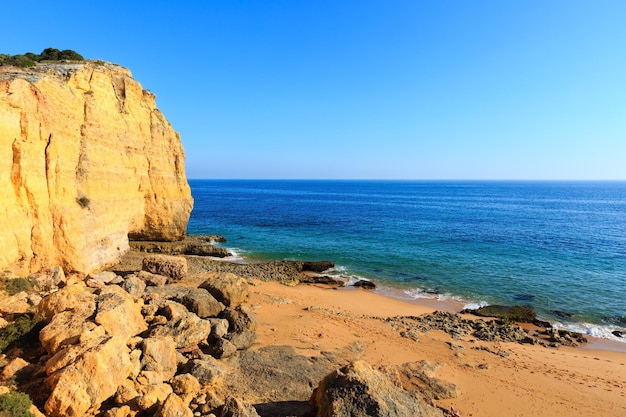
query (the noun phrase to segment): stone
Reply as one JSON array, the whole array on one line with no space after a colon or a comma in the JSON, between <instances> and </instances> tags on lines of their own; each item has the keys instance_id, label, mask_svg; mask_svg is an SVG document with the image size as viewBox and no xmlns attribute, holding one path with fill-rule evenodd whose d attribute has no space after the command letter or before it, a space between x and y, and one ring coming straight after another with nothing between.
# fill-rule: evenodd
<instances>
[{"instance_id":1,"label":"stone","mask_svg":"<svg viewBox=\"0 0 626 417\"><path fill-rule=\"evenodd\" d=\"M136 276L131 276L124 280L121 286L125 291L129 293L132 297L137 298L142 296L146 287L146 282Z\"/></svg>"},{"instance_id":2,"label":"stone","mask_svg":"<svg viewBox=\"0 0 626 417\"><path fill-rule=\"evenodd\" d=\"M172 380L170 384L174 392L175 393L180 396L184 403L188 405L193 398L199 393L202 387L200 383L197 378L190 374L185 373L185 374L176 375Z\"/></svg>"},{"instance_id":3,"label":"stone","mask_svg":"<svg viewBox=\"0 0 626 417\"><path fill-rule=\"evenodd\" d=\"M229 325L228 320L224 319L216 318L211 318L207 319L211 324L211 328L210 339L215 340L223 338L228 332Z\"/></svg>"},{"instance_id":4,"label":"stone","mask_svg":"<svg viewBox=\"0 0 626 417\"><path fill-rule=\"evenodd\" d=\"M158 372L161 376L161 382L170 380L176 374L177 368L176 346L172 337L143 338L142 348L143 354L141 362L143 370Z\"/></svg>"},{"instance_id":5,"label":"stone","mask_svg":"<svg viewBox=\"0 0 626 417\"><path fill-rule=\"evenodd\" d=\"M64 311L55 315L49 324L42 329L39 334L39 340L46 351L50 354L55 354L58 350L64 346L78 343L82 334L94 329L98 325L88 320L92 315L90 311L75 312L71 311Z\"/></svg>"},{"instance_id":6,"label":"stone","mask_svg":"<svg viewBox=\"0 0 626 417\"><path fill-rule=\"evenodd\" d=\"M252 308L247 304L243 304L235 308L227 308L221 316L223 318L227 320L229 324L229 331L237 333L246 330L254 331L257 327L257 318Z\"/></svg>"},{"instance_id":7,"label":"stone","mask_svg":"<svg viewBox=\"0 0 626 417\"><path fill-rule=\"evenodd\" d=\"M30 305L28 301L28 292L23 291L11 296L0 299L0 313L24 313L30 310Z\"/></svg>"},{"instance_id":8,"label":"stone","mask_svg":"<svg viewBox=\"0 0 626 417\"><path fill-rule=\"evenodd\" d=\"M85 274L102 270L115 263L129 248L128 239L157 240L180 240L185 234L193 201L185 175L184 154L179 135L156 107L155 96L141 86L126 68L107 63L86 61L78 63L41 63L31 68L0 67L0 174L0 189L6 191L0 200L0 218L4 219L0 233L0 270L8 269L21 276L58 264L66 271L77 271Z\"/></svg>"},{"instance_id":9,"label":"stone","mask_svg":"<svg viewBox=\"0 0 626 417\"><path fill-rule=\"evenodd\" d=\"M44 297L37 307L37 315L47 322L50 322L55 315L61 312L66 311L84 312L83 314L89 316L93 314L96 308L95 295L85 289L85 285L81 283L67 286L56 292Z\"/></svg>"},{"instance_id":10,"label":"stone","mask_svg":"<svg viewBox=\"0 0 626 417\"><path fill-rule=\"evenodd\" d=\"M142 270L155 274L163 275L175 281L179 281L187 276L187 262L185 258L180 256L156 255L152 255L145 257L142 263Z\"/></svg>"},{"instance_id":11,"label":"stone","mask_svg":"<svg viewBox=\"0 0 626 417\"><path fill-rule=\"evenodd\" d=\"M216 341L210 345L209 350L209 354L218 359L228 358L236 353L238 349L238 345L236 345L232 342L226 339L221 338ZM242 346L247 344L247 346L240 349L244 349L252 345L255 339L253 338L249 343L238 340L235 340Z\"/></svg>"},{"instance_id":12,"label":"stone","mask_svg":"<svg viewBox=\"0 0 626 417\"><path fill-rule=\"evenodd\" d=\"M465 310L461 313L470 313L478 316L499 318L510 321L524 323L533 323L537 320L536 313L530 306L514 306L490 305L475 309Z\"/></svg>"},{"instance_id":13,"label":"stone","mask_svg":"<svg viewBox=\"0 0 626 417\"><path fill-rule=\"evenodd\" d=\"M151 326L147 333L146 337L162 337L169 336L173 338L177 349L190 347L206 341L211 332L211 322L200 318L196 315L192 313L188 313L183 316L175 320L168 321L165 325L159 325Z\"/></svg>"},{"instance_id":14,"label":"stone","mask_svg":"<svg viewBox=\"0 0 626 417\"><path fill-rule=\"evenodd\" d=\"M135 386L134 382L126 378L118 387L114 399L115 402L120 405L129 403L139 397L140 395Z\"/></svg>"},{"instance_id":15,"label":"stone","mask_svg":"<svg viewBox=\"0 0 626 417\"><path fill-rule=\"evenodd\" d=\"M223 337L239 350L249 349L252 345L256 339L256 332L249 330L242 330L244 331L230 333ZM225 348L228 349L229 347Z\"/></svg>"},{"instance_id":16,"label":"stone","mask_svg":"<svg viewBox=\"0 0 626 417\"><path fill-rule=\"evenodd\" d=\"M167 277L163 275L153 274L147 271L140 271L136 273L136 277L144 281L147 286L151 286L162 287L167 283Z\"/></svg>"},{"instance_id":17,"label":"stone","mask_svg":"<svg viewBox=\"0 0 626 417\"><path fill-rule=\"evenodd\" d=\"M193 413L180 397L174 393L171 393L159 407L155 413L154 412L154 417L193 417Z\"/></svg>"},{"instance_id":18,"label":"stone","mask_svg":"<svg viewBox=\"0 0 626 417\"><path fill-rule=\"evenodd\" d=\"M143 395L136 400L136 404L139 409L148 413L156 411L157 407L166 400L169 395L173 392L171 387L169 384L161 383L163 384L150 385L146 386Z\"/></svg>"},{"instance_id":19,"label":"stone","mask_svg":"<svg viewBox=\"0 0 626 417\"><path fill-rule=\"evenodd\" d=\"M190 360L184 367L185 372L194 376L202 386L212 385L218 382L223 377L223 373L216 359L208 355L204 355L202 358Z\"/></svg>"},{"instance_id":20,"label":"stone","mask_svg":"<svg viewBox=\"0 0 626 417\"><path fill-rule=\"evenodd\" d=\"M126 339L126 340L146 330L147 326L141 313L141 305L137 304L130 295L118 286L113 285L103 289L96 299L97 305L97 310L95 318L95 322L104 327L107 333L113 335L118 335Z\"/></svg>"},{"instance_id":21,"label":"stone","mask_svg":"<svg viewBox=\"0 0 626 417\"><path fill-rule=\"evenodd\" d=\"M352 285L366 290L374 290L376 287L375 283L371 281L367 280L358 280Z\"/></svg>"},{"instance_id":22,"label":"stone","mask_svg":"<svg viewBox=\"0 0 626 417\"><path fill-rule=\"evenodd\" d=\"M63 269L60 266L56 265L49 269L45 269L33 275L34 279L34 283L37 288L42 292L47 292L58 289L61 285L65 283L66 279Z\"/></svg>"},{"instance_id":23,"label":"stone","mask_svg":"<svg viewBox=\"0 0 626 417\"><path fill-rule=\"evenodd\" d=\"M118 277L114 272L110 271L104 271L102 272L96 273L92 273L88 275L88 278L93 279L93 280L103 284L108 284L117 279Z\"/></svg>"},{"instance_id":24,"label":"stone","mask_svg":"<svg viewBox=\"0 0 626 417\"><path fill-rule=\"evenodd\" d=\"M226 399L221 411L220 417L260 417L255 408L249 405L247 405L240 399L230 397Z\"/></svg>"},{"instance_id":25,"label":"stone","mask_svg":"<svg viewBox=\"0 0 626 417\"><path fill-rule=\"evenodd\" d=\"M362 361L356 361L345 366L325 377L314 391L310 399L311 404L316 410L316 417L341 417L356 416L389 417L420 416L425 417L443 417L443 412L435 407L428 406L413 395L396 386L383 374Z\"/></svg>"},{"instance_id":26,"label":"stone","mask_svg":"<svg viewBox=\"0 0 626 417\"><path fill-rule=\"evenodd\" d=\"M216 317L220 312L224 310L225 306L206 290L201 288L189 289L188 293L184 295L181 301L187 308L190 311L202 318Z\"/></svg>"},{"instance_id":27,"label":"stone","mask_svg":"<svg viewBox=\"0 0 626 417\"><path fill-rule=\"evenodd\" d=\"M106 336L77 346L70 346L58 352L46 362L46 371L48 375L46 382L51 389L51 393L45 404L45 410L48 415L74 417L83 416L90 408L95 407L116 393L118 386L122 384L131 371L131 364L125 339L118 336Z\"/></svg>"},{"instance_id":28,"label":"stone","mask_svg":"<svg viewBox=\"0 0 626 417\"><path fill-rule=\"evenodd\" d=\"M310 261L306 261L301 263L301 269L304 271L309 271L317 273L321 273L327 270L335 267L335 263L328 261L320 261L314 262Z\"/></svg>"},{"instance_id":29,"label":"stone","mask_svg":"<svg viewBox=\"0 0 626 417\"><path fill-rule=\"evenodd\" d=\"M247 282L240 277L234 274L226 272L227 273L218 273L209 279L205 280L199 287L205 289L220 302L229 307L234 308L246 301L249 295L248 286Z\"/></svg>"},{"instance_id":30,"label":"stone","mask_svg":"<svg viewBox=\"0 0 626 417\"><path fill-rule=\"evenodd\" d=\"M114 407L108 410L104 413L104 417L131 417L135 415L136 414L131 411L131 408L127 405L123 405L125 406L118 407Z\"/></svg>"},{"instance_id":31,"label":"stone","mask_svg":"<svg viewBox=\"0 0 626 417\"><path fill-rule=\"evenodd\" d=\"M4 382L16 376L21 371L30 366L30 364L25 360L19 357L18 357L11 360L5 365L0 374L0 381Z\"/></svg>"}]
</instances>

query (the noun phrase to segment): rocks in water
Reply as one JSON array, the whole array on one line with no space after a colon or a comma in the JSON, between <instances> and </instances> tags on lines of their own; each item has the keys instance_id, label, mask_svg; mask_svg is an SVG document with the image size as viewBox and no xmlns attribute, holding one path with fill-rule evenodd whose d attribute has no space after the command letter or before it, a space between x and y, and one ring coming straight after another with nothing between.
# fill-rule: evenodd
<instances>
[{"instance_id":1,"label":"rocks in water","mask_svg":"<svg viewBox=\"0 0 626 417\"><path fill-rule=\"evenodd\" d=\"M249 295L248 286L247 282L239 276L226 272L224 273L218 273L203 282L199 287L200 288L205 289L216 299L226 306L234 308L246 301Z\"/></svg>"},{"instance_id":2,"label":"rocks in water","mask_svg":"<svg viewBox=\"0 0 626 417\"><path fill-rule=\"evenodd\" d=\"M325 377L314 391L311 397L311 405L315 408L317 417L337 417L360 416L385 417L402 417L406 416L443 417L442 411L438 409L427 405L410 393L392 383L389 378L363 361L357 361L345 366Z\"/></svg>"},{"instance_id":3,"label":"rocks in water","mask_svg":"<svg viewBox=\"0 0 626 417\"><path fill-rule=\"evenodd\" d=\"M626 337L626 332L624 332L619 330L615 330L611 332L613 335L619 338L623 338Z\"/></svg>"},{"instance_id":4,"label":"rocks in water","mask_svg":"<svg viewBox=\"0 0 626 417\"><path fill-rule=\"evenodd\" d=\"M169 255L191 255L215 257L222 258L233 255L226 249L212 244L218 242L222 243L227 241L224 237L216 235L188 235L183 240L171 242L151 241L131 241L129 246L133 249L142 252L153 253L157 253Z\"/></svg>"},{"instance_id":5,"label":"rocks in water","mask_svg":"<svg viewBox=\"0 0 626 417\"><path fill-rule=\"evenodd\" d=\"M533 323L537 320L536 313L530 306L514 306L494 305L490 305L474 309L463 310L462 313L470 313L478 316L499 318L513 322L528 323Z\"/></svg>"},{"instance_id":6,"label":"rocks in water","mask_svg":"<svg viewBox=\"0 0 626 417\"><path fill-rule=\"evenodd\" d=\"M353 286L368 290L374 290L376 287L375 283L371 282L373 281L365 280L357 280L353 285Z\"/></svg>"},{"instance_id":7,"label":"rocks in water","mask_svg":"<svg viewBox=\"0 0 626 417\"><path fill-rule=\"evenodd\" d=\"M335 263L328 261L320 261L314 262L310 261L301 262L301 271L308 271L317 273L321 273L327 270L335 267Z\"/></svg>"},{"instance_id":8,"label":"rocks in water","mask_svg":"<svg viewBox=\"0 0 626 417\"><path fill-rule=\"evenodd\" d=\"M342 287L345 285L343 281L334 277L326 275L314 275L310 276L305 276L299 280L301 283L310 284L314 284L331 285L337 287Z\"/></svg>"},{"instance_id":9,"label":"rocks in water","mask_svg":"<svg viewBox=\"0 0 626 417\"><path fill-rule=\"evenodd\" d=\"M586 337L580 333L557 329L555 328L548 328L548 329L538 332L539 334L548 336L548 341L550 342L550 346L554 347L558 347L559 345L568 346L577 346L583 343L587 343Z\"/></svg>"},{"instance_id":10,"label":"rocks in water","mask_svg":"<svg viewBox=\"0 0 626 417\"><path fill-rule=\"evenodd\" d=\"M183 257L179 256L157 255L151 255L143 259L142 270L155 274L167 276L169 278L175 281L179 281L187 276L187 260Z\"/></svg>"}]
</instances>

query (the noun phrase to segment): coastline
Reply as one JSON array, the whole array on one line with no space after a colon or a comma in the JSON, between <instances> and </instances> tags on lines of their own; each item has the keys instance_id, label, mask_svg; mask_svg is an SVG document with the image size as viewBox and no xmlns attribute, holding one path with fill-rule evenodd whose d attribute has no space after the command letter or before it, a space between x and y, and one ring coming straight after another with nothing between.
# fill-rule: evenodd
<instances>
[{"instance_id":1,"label":"coastline","mask_svg":"<svg viewBox=\"0 0 626 417\"><path fill-rule=\"evenodd\" d=\"M283 346L293 350L300 357L311 361L328 360L341 365L357 360L364 360L375 368L397 374L403 384L421 384L410 377L406 381L401 370L407 364L420 367L429 381L449 388L441 398L433 398L432 403L450 415L467 416L491 416L511 415L525 417L540 415L560 415L594 417L626 414L626 353L607 349L594 343L583 347L552 347L511 342L480 340L469 333L459 338L440 330L429 330L406 334L392 318L408 318L431 314L436 310L457 310L461 303L435 300L402 300L377 291L370 291L352 287L338 288L323 284L307 284L289 285L248 277L250 296L248 301L257 316L256 340L250 349L259 352ZM224 259L208 261L199 256L186 256L190 268L188 284L196 285L216 274L210 269L223 265ZM250 403L266 403L269 399L258 397L233 383L225 388L243 397ZM146 253L134 253L128 267L132 270ZM461 313L463 319L480 322L483 318Z\"/></svg>"},{"instance_id":2,"label":"coastline","mask_svg":"<svg viewBox=\"0 0 626 417\"><path fill-rule=\"evenodd\" d=\"M376 284L376 288L372 291L382 296L395 300L448 312L458 314L463 310L469 308L474 308L480 304L474 300L464 300L455 296L441 296L426 294L424 296L414 297L407 294L404 289L385 285L381 285L374 280L371 281ZM601 325L596 325L584 323L565 325L551 321L550 323L556 328L573 332L582 333L588 342L577 347L582 349L603 350L626 353L626 338L619 340L613 338L597 336L582 331L587 325L591 328L596 328ZM219 261L232 262L244 265L252 263L261 263L264 261L257 259L250 259L238 252L234 252L231 248L223 247L228 251L233 253L233 257L221 258L212 258ZM356 280L369 280L365 278L359 277L346 276L341 274L341 270L337 270L338 274L333 277L345 280L350 284L337 290L344 291L361 290L350 285ZM476 316L468 315L471 318L477 318ZM319 273L320 277L326 273ZM532 330L537 330L536 325Z\"/></svg>"}]
</instances>

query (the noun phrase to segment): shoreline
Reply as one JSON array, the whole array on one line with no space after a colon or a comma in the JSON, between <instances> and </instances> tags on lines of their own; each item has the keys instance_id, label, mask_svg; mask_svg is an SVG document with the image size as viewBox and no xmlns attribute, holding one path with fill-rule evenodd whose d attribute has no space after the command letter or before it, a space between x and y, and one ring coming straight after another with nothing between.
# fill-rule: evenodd
<instances>
[{"instance_id":1,"label":"shoreline","mask_svg":"<svg viewBox=\"0 0 626 417\"><path fill-rule=\"evenodd\" d=\"M422 297L412 297L406 294L404 289L385 285L380 285L376 281L357 276L348 276L342 275L341 271L337 270L338 275L331 274L331 276L341 279L345 279L349 282L362 279L374 282L377 286L373 291L378 294L396 300L433 308L443 311L459 314L463 309L480 304L471 300L462 300L452 295L446 296L443 299L434 295L430 297L427 293ZM595 349L626 353L626 337L623 341L611 336L604 337L596 336L579 330L588 326L592 326L591 329L604 327L608 329L608 326L586 323L576 323L569 325L549 320L545 320L551 323L553 327L573 332L580 333L588 339L588 343L577 346L582 349ZM230 248L223 246L219 246L233 253L232 260L228 258L213 258L216 260L226 262L231 262L244 265L257 263L272 262L267 260L248 258L239 252L235 252ZM349 286L345 286L342 290L359 289ZM324 272L316 275L323 276ZM470 316L474 318L479 318L476 316Z\"/></svg>"}]
</instances>

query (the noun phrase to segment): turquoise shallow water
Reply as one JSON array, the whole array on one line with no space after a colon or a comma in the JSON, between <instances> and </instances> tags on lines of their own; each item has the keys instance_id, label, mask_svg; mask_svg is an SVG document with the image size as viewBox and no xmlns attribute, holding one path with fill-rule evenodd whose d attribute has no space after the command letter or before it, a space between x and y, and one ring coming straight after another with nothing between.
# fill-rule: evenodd
<instances>
[{"instance_id":1,"label":"turquoise shallow water","mask_svg":"<svg viewBox=\"0 0 626 417\"><path fill-rule=\"evenodd\" d=\"M457 298L472 303L524 304L533 306L543 319L561 323L564 327L610 338L612 330L626 330L626 182L509 182L329 181L190 180L195 202L188 229L189 234L215 233L226 236L228 241L225 245L244 257L263 260L280 259L331 260L337 264L336 274L371 279L384 286L400 289L407 297Z\"/></svg>"}]
</instances>

